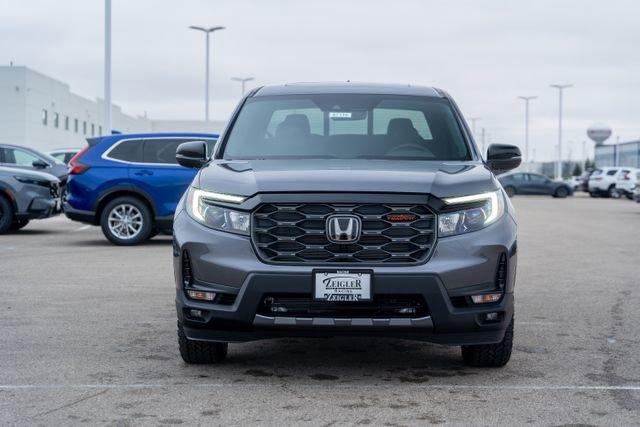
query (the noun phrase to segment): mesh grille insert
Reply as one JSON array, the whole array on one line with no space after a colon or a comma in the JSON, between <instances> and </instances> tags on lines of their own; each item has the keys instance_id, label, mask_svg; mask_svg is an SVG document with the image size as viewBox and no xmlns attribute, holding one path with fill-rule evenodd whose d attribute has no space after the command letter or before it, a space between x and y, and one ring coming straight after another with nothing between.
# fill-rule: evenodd
<instances>
[{"instance_id":1,"label":"mesh grille insert","mask_svg":"<svg viewBox=\"0 0 640 427\"><path fill-rule=\"evenodd\" d=\"M344 263L348 264L371 263L411 264L423 261L428 257L435 242L435 230L436 218L432 211L424 205L398 204L329 204L315 203L293 204L262 204L252 215L252 238L261 259L269 262L294 263ZM330 242L326 235L326 219L333 214L349 214L358 216L362 222L362 232L358 242L339 244ZM388 219L397 214L405 215L409 220L392 222Z\"/></svg>"}]
</instances>

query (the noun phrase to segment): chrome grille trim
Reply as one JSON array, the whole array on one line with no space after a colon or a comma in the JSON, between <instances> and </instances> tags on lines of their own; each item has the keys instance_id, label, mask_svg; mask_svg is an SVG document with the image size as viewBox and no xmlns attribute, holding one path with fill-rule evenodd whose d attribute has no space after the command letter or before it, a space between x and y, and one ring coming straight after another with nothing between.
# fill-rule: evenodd
<instances>
[{"instance_id":1,"label":"chrome grille trim","mask_svg":"<svg viewBox=\"0 0 640 427\"><path fill-rule=\"evenodd\" d=\"M275 263L318 264L417 264L425 261L430 255L436 240L436 216L430 208L423 204L365 203L349 204L339 203L263 203L252 213L252 239L259 256L263 261ZM356 215L362 220L362 233L358 242L341 244L329 242L326 235L326 217L340 213ZM384 218L390 214L414 214L417 218L410 222L390 222Z\"/></svg>"}]
</instances>

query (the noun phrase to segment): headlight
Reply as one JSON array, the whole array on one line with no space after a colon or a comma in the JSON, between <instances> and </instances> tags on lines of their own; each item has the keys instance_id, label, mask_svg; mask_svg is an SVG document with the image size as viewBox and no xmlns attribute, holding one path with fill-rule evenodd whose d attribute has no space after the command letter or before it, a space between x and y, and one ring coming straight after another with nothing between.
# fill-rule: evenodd
<instances>
[{"instance_id":1,"label":"headlight","mask_svg":"<svg viewBox=\"0 0 640 427\"><path fill-rule=\"evenodd\" d=\"M450 206L457 205L477 203L481 203L480 205L438 215L438 231L440 237L455 235L475 231L481 229L495 222L503 215L505 207L504 197L501 190L496 191L467 196L444 199L445 203Z\"/></svg>"},{"instance_id":2,"label":"headlight","mask_svg":"<svg viewBox=\"0 0 640 427\"><path fill-rule=\"evenodd\" d=\"M245 199L242 197L210 192L190 187L187 195L186 206L188 214L194 219L205 226L222 231L245 235L249 235L250 223L250 214L245 212L238 211L213 204L216 201L221 202L240 203Z\"/></svg>"},{"instance_id":3,"label":"headlight","mask_svg":"<svg viewBox=\"0 0 640 427\"><path fill-rule=\"evenodd\" d=\"M20 182L27 184L38 185L38 186L49 187L51 183L50 181L41 179L38 179L26 176L22 176L18 175L13 177Z\"/></svg>"}]
</instances>

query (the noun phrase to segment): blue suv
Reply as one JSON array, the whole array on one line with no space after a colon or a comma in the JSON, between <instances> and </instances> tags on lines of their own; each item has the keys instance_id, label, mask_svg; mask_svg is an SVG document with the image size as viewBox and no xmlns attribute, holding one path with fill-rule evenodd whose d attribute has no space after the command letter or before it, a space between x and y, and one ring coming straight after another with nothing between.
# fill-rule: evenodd
<instances>
[{"instance_id":1,"label":"blue suv","mask_svg":"<svg viewBox=\"0 0 640 427\"><path fill-rule=\"evenodd\" d=\"M151 134L121 134L88 139L89 145L75 156L69 163L70 173L64 210L67 217L73 220L100 226L106 238L116 245L136 245L161 232L170 233L177 203L193 179L197 171L177 165L176 150L181 143L198 140L207 142L208 152L212 151L219 135L191 133Z\"/></svg>"}]
</instances>

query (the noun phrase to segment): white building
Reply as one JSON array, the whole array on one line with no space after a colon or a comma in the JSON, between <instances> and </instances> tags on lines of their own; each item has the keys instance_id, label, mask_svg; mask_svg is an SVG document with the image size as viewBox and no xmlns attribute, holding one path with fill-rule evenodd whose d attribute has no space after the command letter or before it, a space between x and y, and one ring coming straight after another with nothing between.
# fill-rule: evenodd
<instances>
[{"instance_id":1,"label":"white building","mask_svg":"<svg viewBox=\"0 0 640 427\"><path fill-rule=\"evenodd\" d=\"M0 142L27 146L46 152L58 148L84 146L87 137L103 135L104 103L102 99L91 100L70 92L69 85L23 66L0 66ZM225 122L211 122L207 127L204 121L152 120L146 117L125 115L119 106L112 105L112 115L113 129L121 133L182 131L183 132L201 132L208 128L212 132L221 131Z\"/></svg>"}]
</instances>

